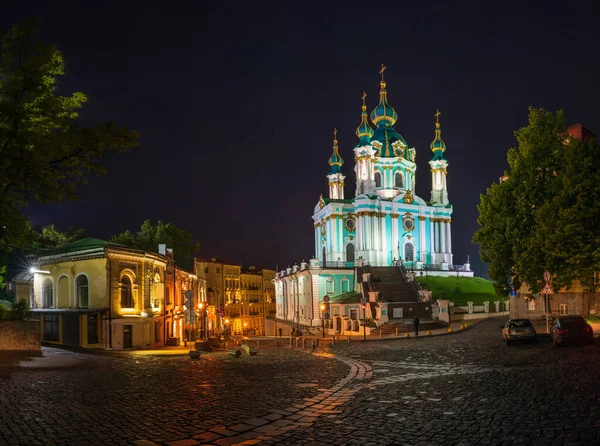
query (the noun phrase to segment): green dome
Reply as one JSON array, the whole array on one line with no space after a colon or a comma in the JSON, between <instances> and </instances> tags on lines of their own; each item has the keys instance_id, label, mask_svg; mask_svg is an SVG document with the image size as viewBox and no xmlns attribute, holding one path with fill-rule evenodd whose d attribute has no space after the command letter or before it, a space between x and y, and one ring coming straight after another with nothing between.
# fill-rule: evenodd
<instances>
[{"instance_id":1,"label":"green dome","mask_svg":"<svg viewBox=\"0 0 600 446\"><path fill-rule=\"evenodd\" d=\"M380 101L378 105L371 113L371 119L374 124L378 127L388 124L392 126L395 124L398 118L397 114L393 107L389 105L387 101L386 82L382 80L380 83L381 88L380 93Z\"/></svg>"},{"instance_id":2,"label":"green dome","mask_svg":"<svg viewBox=\"0 0 600 446\"><path fill-rule=\"evenodd\" d=\"M444 159L444 153L446 149L446 146L444 142L441 137L441 127L439 121L436 121L435 137L433 141L431 142L430 147L434 155L433 159L436 160L440 159ZM439 110L436 114L436 118L439 117Z\"/></svg>"},{"instance_id":3,"label":"green dome","mask_svg":"<svg viewBox=\"0 0 600 446\"><path fill-rule=\"evenodd\" d=\"M329 160L329 164L331 168L330 174L334 174L341 173L341 167L343 164L343 160L338 151L338 142L336 138L337 130L334 130L334 138L333 153Z\"/></svg>"},{"instance_id":4,"label":"green dome","mask_svg":"<svg viewBox=\"0 0 600 446\"><path fill-rule=\"evenodd\" d=\"M356 134L359 139L358 147L364 146L369 144L374 133L373 129L371 127L368 122L368 117L367 108L365 102L366 94L363 94L363 101L361 117L361 123L356 130Z\"/></svg>"},{"instance_id":5,"label":"green dome","mask_svg":"<svg viewBox=\"0 0 600 446\"><path fill-rule=\"evenodd\" d=\"M381 148L375 156L382 157L397 157L392 146L396 141L401 141L406 149L408 145L402 136L388 123L388 125L379 127L375 130L374 134L370 142L377 141L381 144Z\"/></svg>"}]
</instances>

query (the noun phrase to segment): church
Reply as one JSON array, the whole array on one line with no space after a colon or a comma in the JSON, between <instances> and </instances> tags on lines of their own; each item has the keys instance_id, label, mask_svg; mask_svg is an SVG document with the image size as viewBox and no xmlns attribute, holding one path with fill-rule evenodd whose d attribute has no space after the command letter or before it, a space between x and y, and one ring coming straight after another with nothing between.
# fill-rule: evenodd
<instances>
[{"instance_id":1,"label":"church","mask_svg":"<svg viewBox=\"0 0 600 446\"><path fill-rule=\"evenodd\" d=\"M329 160L330 170L328 175L329 193L327 198L321 196L313 214L315 237L315 256L323 266L354 266L355 260L360 259L373 266L393 266L401 259L407 269L422 269L427 265L432 269L447 270L453 261L451 237L451 217L453 209L449 201L446 177L448 162L445 157L446 146L441 136L440 113L436 113L435 136L430 145L433 155L429 163L431 170L431 196L429 202L416 195L416 152L394 127L398 117L393 107L388 103L386 83L382 76L386 67L382 67L379 98L379 103L370 114L371 126L366 103L366 94L362 95L363 104L360 124L356 130L358 141L354 149L356 184L354 197L344 198L345 176L343 172L343 160L338 151L337 131L334 131L333 152Z\"/></svg>"},{"instance_id":2,"label":"church","mask_svg":"<svg viewBox=\"0 0 600 446\"><path fill-rule=\"evenodd\" d=\"M469 263L453 265L451 233L452 206L449 201L447 183L448 162L445 157L446 147L441 135L440 112L435 113L434 138L430 145L431 195L427 201L416 195L416 151L394 127L399 116L388 101L383 65L378 104L368 115L365 92L363 93L361 120L356 132L358 141L354 149L354 169L356 184L354 197L344 197L344 161L339 152L336 129L333 136L333 150L329 160L328 197L321 196L314 209L314 258L277 272L275 277L276 317L266 325L266 334L275 334L281 327L288 335L292 329L310 330L321 326L323 333L350 335L374 330L401 329L408 316L416 315L427 322L437 317L437 304L431 302L431 293L420 288L415 279L415 275L450 276L473 276Z\"/></svg>"}]
</instances>

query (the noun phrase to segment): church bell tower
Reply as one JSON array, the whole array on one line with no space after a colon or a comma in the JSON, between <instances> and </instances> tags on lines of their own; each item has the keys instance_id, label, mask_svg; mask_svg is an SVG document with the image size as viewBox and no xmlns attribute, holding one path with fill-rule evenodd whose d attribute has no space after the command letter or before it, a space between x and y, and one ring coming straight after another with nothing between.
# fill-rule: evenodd
<instances>
[{"instance_id":1,"label":"church bell tower","mask_svg":"<svg viewBox=\"0 0 600 446\"><path fill-rule=\"evenodd\" d=\"M343 164L343 160L338 151L337 130L334 128L333 153L329 160L329 164L331 168L330 172L327 176L329 183L329 199L344 199L344 181L345 177L341 171L341 167Z\"/></svg>"},{"instance_id":2,"label":"church bell tower","mask_svg":"<svg viewBox=\"0 0 600 446\"><path fill-rule=\"evenodd\" d=\"M431 168L432 180L431 201L432 205L440 205L445 206L449 204L446 178L448 163L444 156L446 148L445 144L441 137L441 129L439 121L440 114L439 110L435 113L436 120L435 137L430 146L434 156L429 162Z\"/></svg>"}]
</instances>

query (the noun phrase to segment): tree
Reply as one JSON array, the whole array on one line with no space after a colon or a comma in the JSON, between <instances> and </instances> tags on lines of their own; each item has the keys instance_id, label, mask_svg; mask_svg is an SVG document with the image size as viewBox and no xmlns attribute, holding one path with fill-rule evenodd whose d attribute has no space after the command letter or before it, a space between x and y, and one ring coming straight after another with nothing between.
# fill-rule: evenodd
<instances>
[{"instance_id":1,"label":"tree","mask_svg":"<svg viewBox=\"0 0 600 446\"><path fill-rule=\"evenodd\" d=\"M32 230L31 240L29 244L29 247L36 251L44 251L53 249L61 245L77 241L85 237L85 230L81 228L78 229L71 227L64 232L57 230L53 224L43 227L40 232Z\"/></svg>"},{"instance_id":2,"label":"tree","mask_svg":"<svg viewBox=\"0 0 600 446\"><path fill-rule=\"evenodd\" d=\"M175 262L182 267L188 269L192 269L193 265L193 260L199 249L199 243L194 241L191 233L170 223L164 224L160 219L155 227L150 220L145 220L142 224L139 231L134 235L128 230L110 238L112 242L151 252L156 252L159 244L165 244L168 248L173 249L174 257Z\"/></svg>"},{"instance_id":3,"label":"tree","mask_svg":"<svg viewBox=\"0 0 600 446\"><path fill-rule=\"evenodd\" d=\"M60 202L79 198L81 187L89 176L106 174L103 162L109 153L121 153L139 144L137 132L120 128L109 121L86 129L77 125L79 110L88 99L81 91L65 96L57 94L57 79L65 73L65 64L61 52L53 45L47 45L36 39L38 22L29 22L15 25L0 37L0 250L5 252L25 243L29 229L27 219L21 211L30 201L45 202Z\"/></svg>"},{"instance_id":4,"label":"tree","mask_svg":"<svg viewBox=\"0 0 600 446\"><path fill-rule=\"evenodd\" d=\"M597 226L600 219L600 154L595 140L582 141L568 136L562 112L552 113L542 109L530 108L529 125L515 132L519 146L508 151L509 170L505 173L508 179L500 184L493 184L480 198L478 223L481 228L475 233L474 241L479 244L482 259L489 263L489 274L495 284L496 292L501 295L508 292L508 277L512 278L517 287L524 283L534 292L539 292L544 283L542 274L547 268L553 275L554 288L569 287L576 279L595 292L597 272L600 267L600 247Z\"/></svg>"}]
</instances>

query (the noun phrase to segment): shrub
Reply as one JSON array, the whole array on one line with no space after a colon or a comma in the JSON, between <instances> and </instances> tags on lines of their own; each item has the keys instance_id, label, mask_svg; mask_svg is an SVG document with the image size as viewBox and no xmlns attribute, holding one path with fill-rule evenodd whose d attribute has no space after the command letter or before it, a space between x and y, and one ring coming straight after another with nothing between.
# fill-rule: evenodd
<instances>
[{"instance_id":1,"label":"shrub","mask_svg":"<svg viewBox=\"0 0 600 446\"><path fill-rule=\"evenodd\" d=\"M596 315L589 315L586 319L587 322L590 323L600 323L600 316Z\"/></svg>"}]
</instances>

